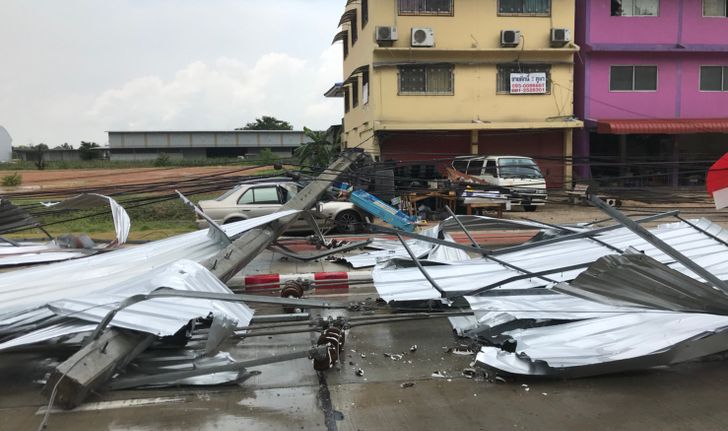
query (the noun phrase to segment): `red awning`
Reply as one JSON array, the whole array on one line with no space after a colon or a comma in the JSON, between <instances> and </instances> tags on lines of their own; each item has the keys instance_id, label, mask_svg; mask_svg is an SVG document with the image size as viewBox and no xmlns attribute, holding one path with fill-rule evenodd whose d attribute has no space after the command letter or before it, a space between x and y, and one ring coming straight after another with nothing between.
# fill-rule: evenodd
<instances>
[{"instance_id":1,"label":"red awning","mask_svg":"<svg viewBox=\"0 0 728 431\"><path fill-rule=\"evenodd\" d=\"M618 120L599 120L597 123L597 132L601 134L683 134L706 133L728 133L728 118L720 118L718 119L640 119Z\"/></svg>"}]
</instances>

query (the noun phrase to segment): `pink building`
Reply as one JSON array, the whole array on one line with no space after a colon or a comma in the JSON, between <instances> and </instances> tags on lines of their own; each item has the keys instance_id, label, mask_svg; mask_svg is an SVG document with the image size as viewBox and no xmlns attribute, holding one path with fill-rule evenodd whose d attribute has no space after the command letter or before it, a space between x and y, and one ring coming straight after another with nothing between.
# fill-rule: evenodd
<instances>
[{"instance_id":1,"label":"pink building","mask_svg":"<svg viewBox=\"0 0 728 431\"><path fill-rule=\"evenodd\" d=\"M591 177L609 185L695 185L703 183L707 166L728 151L728 0L577 0L576 41L581 47L581 61L577 60L574 101L576 114L585 121L585 128L575 134L574 156L578 175L583 178Z\"/></svg>"}]
</instances>

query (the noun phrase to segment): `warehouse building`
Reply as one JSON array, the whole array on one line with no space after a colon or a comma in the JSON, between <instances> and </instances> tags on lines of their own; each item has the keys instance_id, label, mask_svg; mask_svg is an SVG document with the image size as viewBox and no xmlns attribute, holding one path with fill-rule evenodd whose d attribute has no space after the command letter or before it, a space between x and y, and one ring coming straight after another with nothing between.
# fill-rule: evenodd
<instances>
[{"instance_id":1,"label":"warehouse building","mask_svg":"<svg viewBox=\"0 0 728 431\"><path fill-rule=\"evenodd\" d=\"M110 159L128 161L153 160L163 153L174 159L198 159L234 157L256 158L262 149L269 149L278 157L290 157L295 149L302 144L310 141L302 131L274 130L270 131L250 130L236 130L232 131L108 131Z\"/></svg>"}]
</instances>

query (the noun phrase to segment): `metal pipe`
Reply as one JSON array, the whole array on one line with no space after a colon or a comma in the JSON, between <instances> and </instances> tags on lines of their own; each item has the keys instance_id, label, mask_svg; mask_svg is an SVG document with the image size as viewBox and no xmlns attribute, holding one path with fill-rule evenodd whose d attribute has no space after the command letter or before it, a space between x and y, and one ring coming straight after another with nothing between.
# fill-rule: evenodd
<instances>
[{"instance_id":1,"label":"metal pipe","mask_svg":"<svg viewBox=\"0 0 728 431\"><path fill-rule=\"evenodd\" d=\"M416 256L407 244L399 233L397 233L397 237L404 247L407 252L410 256L413 261L423 275L428 281L441 295L444 299L446 297L446 293L444 291L434 280L427 272L419 261Z\"/></svg>"},{"instance_id":2,"label":"metal pipe","mask_svg":"<svg viewBox=\"0 0 728 431\"><path fill-rule=\"evenodd\" d=\"M459 226L471 242L471 244L475 247L480 249L481 247L480 246L467 229L459 219L457 215L452 211L448 205L445 205L444 207Z\"/></svg>"},{"instance_id":3,"label":"metal pipe","mask_svg":"<svg viewBox=\"0 0 728 431\"><path fill-rule=\"evenodd\" d=\"M618 224L583 232L580 232L555 238L509 247L494 250L492 253L498 255L532 248L561 242L579 238L595 236L596 235L614 230L624 227L623 225ZM654 221L659 219L677 215L680 212L676 210L649 216L632 221L636 224Z\"/></svg>"}]
</instances>

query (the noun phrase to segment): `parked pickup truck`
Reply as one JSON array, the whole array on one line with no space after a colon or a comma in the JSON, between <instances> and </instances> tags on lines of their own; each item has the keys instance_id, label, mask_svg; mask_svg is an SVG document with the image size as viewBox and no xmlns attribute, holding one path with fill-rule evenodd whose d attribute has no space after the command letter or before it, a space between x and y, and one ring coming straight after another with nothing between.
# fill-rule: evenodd
<instances>
[{"instance_id":1,"label":"parked pickup truck","mask_svg":"<svg viewBox=\"0 0 728 431\"><path fill-rule=\"evenodd\" d=\"M545 179L538 166L532 158L520 156L462 156L454 159L452 166L455 170L478 178L490 184L506 188L511 194L511 205L521 205L525 211L535 211L538 206L546 205L547 197L546 184Z\"/></svg>"},{"instance_id":2,"label":"parked pickup truck","mask_svg":"<svg viewBox=\"0 0 728 431\"><path fill-rule=\"evenodd\" d=\"M213 200L203 200L198 202L198 206L217 223L224 224L273 213L299 192L302 186L295 181L284 181L263 182L257 181L242 183ZM337 201L333 195L326 194L311 211L319 226L323 229L335 228L339 233L355 233L361 229L365 216L351 203L347 201ZM312 231L310 226L302 216L292 226L288 231ZM197 223L199 227L204 227L206 222L198 218Z\"/></svg>"}]
</instances>

